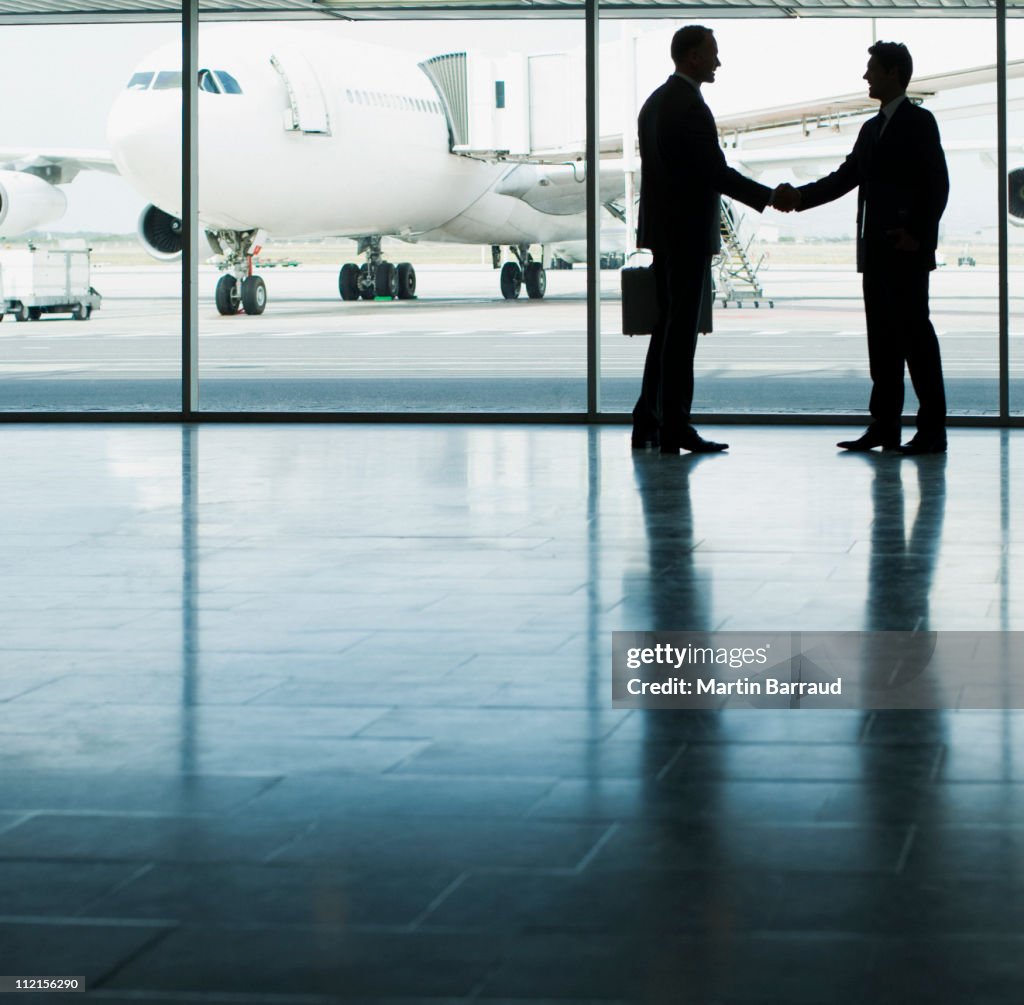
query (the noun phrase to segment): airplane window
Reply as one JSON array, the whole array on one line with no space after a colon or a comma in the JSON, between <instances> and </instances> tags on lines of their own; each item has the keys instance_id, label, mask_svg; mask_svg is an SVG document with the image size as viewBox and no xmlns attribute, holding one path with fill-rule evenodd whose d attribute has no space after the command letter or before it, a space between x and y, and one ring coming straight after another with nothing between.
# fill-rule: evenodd
<instances>
[{"instance_id":1,"label":"airplane window","mask_svg":"<svg viewBox=\"0 0 1024 1005\"><path fill-rule=\"evenodd\" d=\"M220 89L212 73L207 69L201 69L198 74L198 86L199 90L212 93L220 93Z\"/></svg>"},{"instance_id":2,"label":"airplane window","mask_svg":"<svg viewBox=\"0 0 1024 1005\"><path fill-rule=\"evenodd\" d=\"M137 72L132 75L127 85L127 89L134 90L146 90L154 77L154 72Z\"/></svg>"},{"instance_id":3,"label":"airplane window","mask_svg":"<svg viewBox=\"0 0 1024 1005\"><path fill-rule=\"evenodd\" d=\"M163 90L181 88L182 76L181 71L160 71L156 76L153 86L153 90Z\"/></svg>"},{"instance_id":4,"label":"airplane window","mask_svg":"<svg viewBox=\"0 0 1024 1005\"><path fill-rule=\"evenodd\" d=\"M236 79L229 73L223 70L219 70L214 71L224 93L229 94L243 94L242 90Z\"/></svg>"},{"instance_id":5,"label":"airplane window","mask_svg":"<svg viewBox=\"0 0 1024 1005\"><path fill-rule=\"evenodd\" d=\"M351 104L353 100L353 94L351 89L346 89L346 100Z\"/></svg>"}]
</instances>

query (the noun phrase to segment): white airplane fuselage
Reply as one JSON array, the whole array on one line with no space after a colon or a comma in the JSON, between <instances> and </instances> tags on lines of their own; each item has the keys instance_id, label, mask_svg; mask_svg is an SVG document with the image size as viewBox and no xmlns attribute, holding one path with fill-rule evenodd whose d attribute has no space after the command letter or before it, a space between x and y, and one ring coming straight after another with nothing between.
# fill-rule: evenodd
<instances>
[{"instance_id":1,"label":"white airplane fuselage","mask_svg":"<svg viewBox=\"0 0 1024 1005\"><path fill-rule=\"evenodd\" d=\"M199 164L198 213L201 224L209 230L262 230L272 237L397 235L409 238L487 244L545 243L585 236L585 213L555 214L540 212L520 199L491 191L516 166L467 158L450 153L448 124L432 85L410 54L349 41L280 32L251 31L232 24L201 29L199 68L229 73L241 93L199 92ZM180 215L180 87L146 88L122 90L111 111L107 134L118 169L145 198L169 214ZM180 49L172 44L149 55L137 67L141 74L173 71L180 66ZM322 114L325 132L304 131ZM309 115L294 129L294 105ZM294 93L305 80L306 89L297 101Z\"/></svg>"}]
</instances>

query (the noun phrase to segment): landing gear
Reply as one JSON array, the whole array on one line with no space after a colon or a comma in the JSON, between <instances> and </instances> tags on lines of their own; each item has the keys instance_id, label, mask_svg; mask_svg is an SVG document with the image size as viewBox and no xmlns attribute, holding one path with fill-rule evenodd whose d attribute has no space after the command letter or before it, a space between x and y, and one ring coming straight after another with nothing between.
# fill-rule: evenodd
<instances>
[{"instance_id":1,"label":"landing gear","mask_svg":"<svg viewBox=\"0 0 1024 1005\"><path fill-rule=\"evenodd\" d=\"M360 268L354 264L350 263L342 266L339 275L339 292L342 299L347 301L356 300L360 295Z\"/></svg>"},{"instance_id":2,"label":"landing gear","mask_svg":"<svg viewBox=\"0 0 1024 1005\"><path fill-rule=\"evenodd\" d=\"M266 285L261 277L254 275L241 280L241 297L243 309L247 315L259 315L264 312L267 300Z\"/></svg>"},{"instance_id":3,"label":"landing gear","mask_svg":"<svg viewBox=\"0 0 1024 1005\"><path fill-rule=\"evenodd\" d=\"M399 299L415 299L416 281L415 270L410 263L400 263L397 268L398 295Z\"/></svg>"},{"instance_id":4,"label":"landing gear","mask_svg":"<svg viewBox=\"0 0 1024 1005\"><path fill-rule=\"evenodd\" d=\"M378 235L359 239L357 252L366 256L366 262L360 266L350 262L342 266L339 275L339 292L343 300L372 299L414 299L416 287L415 270L409 262L396 265L384 261L381 250L381 239Z\"/></svg>"},{"instance_id":5,"label":"landing gear","mask_svg":"<svg viewBox=\"0 0 1024 1005\"><path fill-rule=\"evenodd\" d=\"M542 299L546 291L546 272L541 262L531 261L526 264L524 274L528 297L532 299Z\"/></svg>"},{"instance_id":6,"label":"landing gear","mask_svg":"<svg viewBox=\"0 0 1024 1005\"><path fill-rule=\"evenodd\" d=\"M398 289L397 270L392 263L382 262L376 266L375 277L375 296L390 299L397 299Z\"/></svg>"},{"instance_id":7,"label":"landing gear","mask_svg":"<svg viewBox=\"0 0 1024 1005\"><path fill-rule=\"evenodd\" d=\"M508 300L518 299L524 281L528 297L532 299L542 299L546 292L546 271L543 264L544 253L542 248L540 260L534 260L529 251L529 245L511 245L511 252L517 261L507 261L501 266L500 287L503 297ZM496 269L500 261L500 248L492 245L492 256Z\"/></svg>"},{"instance_id":8,"label":"landing gear","mask_svg":"<svg viewBox=\"0 0 1024 1005\"><path fill-rule=\"evenodd\" d=\"M211 247L223 259L222 266L228 271L219 279L215 289L215 302L218 313L224 316L233 315L242 310L248 315L256 316L264 313L267 302L267 292L264 280L260 276L251 274L252 259L258 250L258 231L207 231L207 238Z\"/></svg>"},{"instance_id":9,"label":"landing gear","mask_svg":"<svg viewBox=\"0 0 1024 1005\"><path fill-rule=\"evenodd\" d=\"M223 316L236 314L241 306L240 285L237 279L231 275L224 275L219 279L215 289L215 301L218 312Z\"/></svg>"},{"instance_id":10,"label":"landing gear","mask_svg":"<svg viewBox=\"0 0 1024 1005\"><path fill-rule=\"evenodd\" d=\"M516 262L505 262L501 269L500 280L500 287L503 297L508 300L517 299L520 294L523 277L522 269Z\"/></svg>"}]
</instances>

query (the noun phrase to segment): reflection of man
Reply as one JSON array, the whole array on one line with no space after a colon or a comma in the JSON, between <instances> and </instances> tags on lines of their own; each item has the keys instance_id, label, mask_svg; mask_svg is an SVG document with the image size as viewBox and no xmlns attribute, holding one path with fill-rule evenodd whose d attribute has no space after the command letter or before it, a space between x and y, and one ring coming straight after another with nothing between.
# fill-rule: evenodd
<instances>
[{"instance_id":1,"label":"reflection of man","mask_svg":"<svg viewBox=\"0 0 1024 1005\"><path fill-rule=\"evenodd\" d=\"M678 454L680 449L703 453L725 450L727 445L703 440L689 422L693 391L693 364L703 299L709 296L710 256L720 249L720 192L762 211L773 192L728 167L719 144L714 118L701 96L701 84L713 82L719 65L717 43L710 29L692 24L674 33L670 50L676 72L647 99L640 113L638 128L641 163L641 196L639 206L637 244L653 251L659 318L648 348L641 392L633 414L633 447L660 443L661 453Z\"/></svg>"},{"instance_id":2,"label":"reflection of man","mask_svg":"<svg viewBox=\"0 0 1024 1005\"><path fill-rule=\"evenodd\" d=\"M905 362L920 404L915 437L900 449L905 455L946 452L946 407L939 345L929 317L929 272L934 269L939 222L948 198L948 174L936 122L931 113L907 100L905 91L912 75L912 59L906 47L900 43L877 42L868 49L870 56L864 78L869 83L869 96L881 102L880 114L863 125L851 154L835 172L816 182L782 193L776 201L779 208L808 209L836 199L858 186L857 267L862 274L872 392L869 407L873 422L859 439L838 443L841 448L856 451L899 448Z\"/></svg>"}]
</instances>

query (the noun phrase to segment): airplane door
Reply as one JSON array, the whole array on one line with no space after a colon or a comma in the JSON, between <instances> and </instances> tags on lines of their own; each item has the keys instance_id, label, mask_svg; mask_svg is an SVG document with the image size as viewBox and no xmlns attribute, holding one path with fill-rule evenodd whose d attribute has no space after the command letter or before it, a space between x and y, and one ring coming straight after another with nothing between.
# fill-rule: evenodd
<instances>
[{"instance_id":1,"label":"airplane door","mask_svg":"<svg viewBox=\"0 0 1024 1005\"><path fill-rule=\"evenodd\" d=\"M325 99L319 81L313 68L304 54L295 48L281 48L271 56L271 63L281 76L288 94L289 108L285 111L284 126L286 130L312 134L330 134L329 117Z\"/></svg>"}]
</instances>

